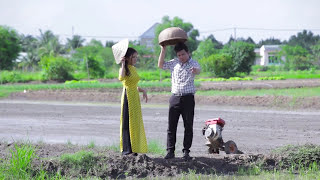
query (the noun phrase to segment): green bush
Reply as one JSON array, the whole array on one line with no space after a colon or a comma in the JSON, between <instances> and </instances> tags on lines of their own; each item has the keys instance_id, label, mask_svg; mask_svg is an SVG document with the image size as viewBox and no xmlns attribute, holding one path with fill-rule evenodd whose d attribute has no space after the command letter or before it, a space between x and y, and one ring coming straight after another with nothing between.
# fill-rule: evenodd
<instances>
[{"instance_id":1,"label":"green bush","mask_svg":"<svg viewBox=\"0 0 320 180\"><path fill-rule=\"evenodd\" d=\"M44 72L44 80L54 80L63 81L73 79L71 73L73 70L73 65L69 60L65 58L60 56L56 57L52 56L47 56L43 58L42 58L40 62L42 68Z\"/></svg>"},{"instance_id":2,"label":"green bush","mask_svg":"<svg viewBox=\"0 0 320 180\"><path fill-rule=\"evenodd\" d=\"M251 70L251 66L254 64L255 58L254 45L252 44L240 41L236 41L238 42L232 42L231 44L224 47L223 52L224 52L231 55L233 62L233 67L232 69L234 73L239 72L244 72L248 74L249 74Z\"/></svg>"},{"instance_id":3,"label":"green bush","mask_svg":"<svg viewBox=\"0 0 320 180\"><path fill-rule=\"evenodd\" d=\"M31 81L40 80L40 74L39 72L35 72L33 73L29 72L11 71L4 71L0 72L0 84L9 83L16 83L27 82Z\"/></svg>"},{"instance_id":4,"label":"green bush","mask_svg":"<svg viewBox=\"0 0 320 180\"><path fill-rule=\"evenodd\" d=\"M118 77L118 73L112 72L109 72L105 73L105 74L104 78L109 79L117 79Z\"/></svg>"},{"instance_id":5,"label":"green bush","mask_svg":"<svg viewBox=\"0 0 320 180\"><path fill-rule=\"evenodd\" d=\"M84 65L83 70L85 71L89 71L89 74L90 78L100 78L104 77L104 74L105 70L101 64L96 58L92 57L88 57L87 60L86 64L85 62Z\"/></svg>"},{"instance_id":6,"label":"green bush","mask_svg":"<svg viewBox=\"0 0 320 180\"><path fill-rule=\"evenodd\" d=\"M233 62L231 56L227 54L215 54L208 57L209 60L207 61L212 61L213 67L213 71L217 77L230 78L228 77L234 76L234 72L233 72L231 67L233 66Z\"/></svg>"},{"instance_id":7,"label":"green bush","mask_svg":"<svg viewBox=\"0 0 320 180\"><path fill-rule=\"evenodd\" d=\"M13 71L3 71L2 73L1 71L0 82L3 83L11 83L22 82L22 78L21 73L20 73Z\"/></svg>"},{"instance_id":8,"label":"green bush","mask_svg":"<svg viewBox=\"0 0 320 180\"><path fill-rule=\"evenodd\" d=\"M71 74L73 75L71 76L75 77L73 78L77 80L86 79L88 78L88 76L87 72L81 71L77 71Z\"/></svg>"}]
</instances>

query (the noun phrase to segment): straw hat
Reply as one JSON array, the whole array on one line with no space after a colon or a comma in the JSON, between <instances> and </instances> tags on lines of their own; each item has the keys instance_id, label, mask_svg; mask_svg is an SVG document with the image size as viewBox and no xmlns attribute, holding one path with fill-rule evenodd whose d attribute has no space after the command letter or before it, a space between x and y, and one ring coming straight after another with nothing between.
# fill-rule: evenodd
<instances>
[{"instance_id":1,"label":"straw hat","mask_svg":"<svg viewBox=\"0 0 320 180\"><path fill-rule=\"evenodd\" d=\"M112 46L112 51L116 62L118 65L121 61L122 57L124 57L127 51L129 43L129 40L128 39L124 39L120 41Z\"/></svg>"},{"instance_id":2,"label":"straw hat","mask_svg":"<svg viewBox=\"0 0 320 180\"><path fill-rule=\"evenodd\" d=\"M171 28L167 28L160 32L158 39L159 40L159 44L163 46L172 45L174 45L180 42L184 42L187 41L188 37L186 32L182 29L178 27L169 27Z\"/></svg>"}]
</instances>

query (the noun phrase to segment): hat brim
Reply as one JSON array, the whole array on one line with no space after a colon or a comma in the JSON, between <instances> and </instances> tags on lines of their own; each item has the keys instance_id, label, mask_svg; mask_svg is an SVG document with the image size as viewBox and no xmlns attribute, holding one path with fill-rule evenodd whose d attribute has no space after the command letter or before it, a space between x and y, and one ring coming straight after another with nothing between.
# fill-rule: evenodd
<instances>
[{"instance_id":1,"label":"hat brim","mask_svg":"<svg viewBox=\"0 0 320 180\"><path fill-rule=\"evenodd\" d=\"M129 40L128 39L124 39L120 41L112 46L112 51L116 62L118 65L121 61L122 57L124 57L127 51L129 43Z\"/></svg>"}]
</instances>

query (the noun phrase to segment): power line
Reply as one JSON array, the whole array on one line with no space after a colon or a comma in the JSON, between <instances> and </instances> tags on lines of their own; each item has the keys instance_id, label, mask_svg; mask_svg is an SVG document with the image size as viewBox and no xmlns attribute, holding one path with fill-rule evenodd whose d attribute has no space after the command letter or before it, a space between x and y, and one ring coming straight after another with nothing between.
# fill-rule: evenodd
<instances>
[{"instance_id":1,"label":"power line","mask_svg":"<svg viewBox=\"0 0 320 180\"><path fill-rule=\"evenodd\" d=\"M320 31L320 29L280 29L258 28L249 28L237 27L233 27L235 28L230 28L218 29L203 31L199 31L199 33L211 33L221 31L227 31L236 29L243 30L250 30L267 31L301 31L305 30L312 31Z\"/></svg>"},{"instance_id":2,"label":"power line","mask_svg":"<svg viewBox=\"0 0 320 180\"><path fill-rule=\"evenodd\" d=\"M236 29L249 30L255 30L270 31L301 31L305 30L312 31L320 31L320 29L276 29L260 28L238 28Z\"/></svg>"},{"instance_id":3,"label":"power line","mask_svg":"<svg viewBox=\"0 0 320 180\"><path fill-rule=\"evenodd\" d=\"M222 29L211 30L205 31L198 31L201 33L208 33L212 32L225 31L235 29L233 28L226 28Z\"/></svg>"},{"instance_id":4,"label":"power line","mask_svg":"<svg viewBox=\"0 0 320 180\"><path fill-rule=\"evenodd\" d=\"M101 36L89 35L85 35L75 34L78 35L82 37L95 38L137 38L140 36ZM57 34L55 35L62 36L66 36L70 37L71 35L71 37L74 35L66 34Z\"/></svg>"},{"instance_id":5,"label":"power line","mask_svg":"<svg viewBox=\"0 0 320 180\"><path fill-rule=\"evenodd\" d=\"M231 28L213 29L214 30L199 31L199 33L211 33L223 31L240 30L247 30L264 31L301 31L305 30L310 31L320 31L320 29L285 29L261 28L257 28L239 27L233 27ZM119 36L118 35L110 36L109 35L107 36L101 35L103 36L92 35L88 35L74 34L74 32L71 33L73 34L55 34L59 36L64 36L71 37L74 35L78 35L82 37L93 38L104 38L108 39L113 38L138 38L141 36L127 36L123 35Z\"/></svg>"}]
</instances>

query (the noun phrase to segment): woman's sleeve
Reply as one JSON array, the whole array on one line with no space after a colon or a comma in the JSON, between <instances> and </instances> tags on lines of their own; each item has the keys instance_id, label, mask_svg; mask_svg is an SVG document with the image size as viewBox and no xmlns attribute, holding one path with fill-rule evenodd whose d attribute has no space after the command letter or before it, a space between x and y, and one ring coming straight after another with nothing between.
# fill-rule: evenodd
<instances>
[{"instance_id":1,"label":"woman's sleeve","mask_svg":"<svg viewBox=\"0 0 320 180\"><path fill-rule=\"evenodd\" d=\"M125 77L121 76L121 67L119 70L119 74L118 79L121 81L123 81Z\"/></svg>"},{"instance_id":2,"label":"woman's sleeve","mask_svg":"<svg viewBox=\"0 0 320 180\"><path fill-rule=\"evenodd\" d=\"M121 82L122 81L126 78L124 76L123 78L120 74L118 78Z\"/></svg>"}]
</instances>

